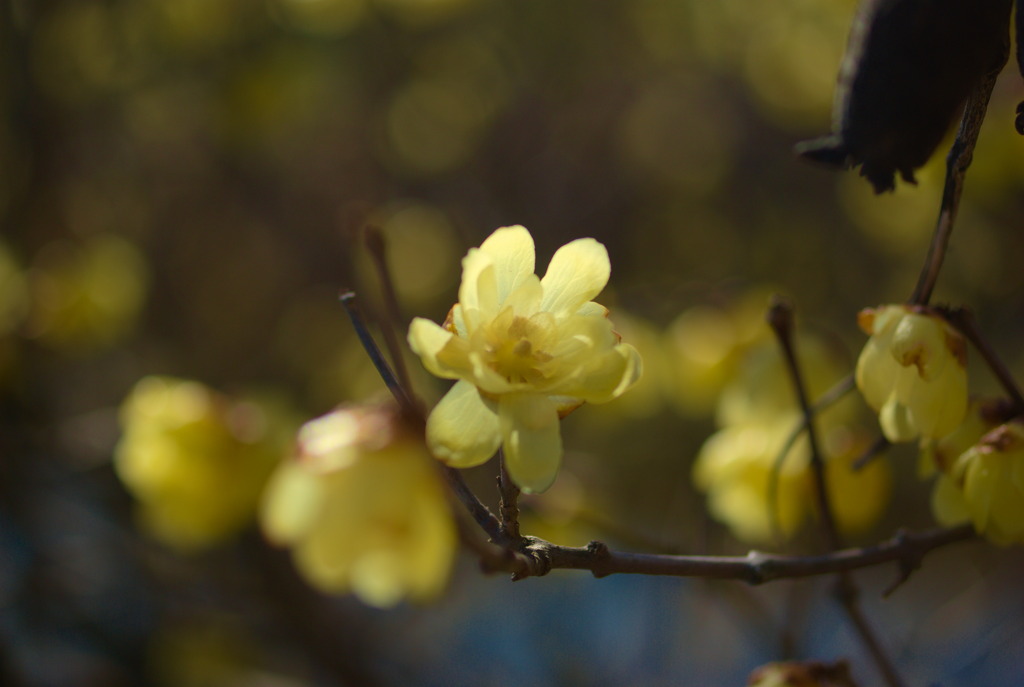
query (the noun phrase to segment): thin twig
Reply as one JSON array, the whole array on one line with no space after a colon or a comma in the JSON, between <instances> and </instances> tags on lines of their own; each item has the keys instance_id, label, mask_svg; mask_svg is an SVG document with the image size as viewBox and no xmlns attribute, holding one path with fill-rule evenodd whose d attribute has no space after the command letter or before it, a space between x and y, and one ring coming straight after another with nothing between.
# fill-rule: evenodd
<instances>
[{"instance_id":1,"label":"thin twig","mask_svg":"<svg viewBox=\"0 0 1024 687\"><path fill-rule=\"evenodd\" d=\"M359 339L385 384L409 419L416 422L422 427L425 423L424 413L421 407L413 401L398 380L370 332L356 302L356 293L347 290L341 295L340 299L348 314ZM471 516L494 542L500 545L506 545L503 528L500 522L469 488L459 470L446 466L442 466L442 473L457 499L465 506Z\"/></svg>"},{"instance_id":2,"label":"thin twig","mask_svg":"<svg viewBox=\"0 0 1024 687\"><path fill-rule=\"evenodd\" d=\"M518 499L520 494L520 489L514 482L508 472L503 451L498 449L499 463L498 488L500 497L499 516L504 534L511 542L518 542L521 538L520 526L518 521L519 513Z\"/></svg>"},{"instance_id":3,"label":"thin twig","mask_svg":"<svg viewBox=\"0 0 1024 687\"><path fill-rule=\"evenodd\" d=\"M778 486L782 465L798 439L808 425L808 419L807 415L802 415L800 420L787 437L774 460L772 470L769 475L768 494L768 513L773 539L777 541L781 539L781 525L779 521L778 500ZM829 389L813 404L811 417L814 417L841 399L855 387L853 374L846 376Z\"/></svg>"},{"instance_id":4,"label":"thin twig","mask_svg":"<svg viewBox=\"0 0 1024 687\"><path fill-rule=\"evenodd\" d=\"M963 188L966 171L971 163L975 146L999 70L997 69L985 77L968 98L959 130L947 158L947 168L939 215L925 262L917 284L908 302L917 305L924 305L928 303L935 287L953 229Z\"/></svg>"},{"instance_id":5,"label":"thin twig","mask_svg":"<svg viewBox=\"0 0 1024 687\"><path fill-rule=\"evenodd\" d=\"M836 523L830 501L826 482L824 461L819 446L814 420L814 410L810 403L796 354L793 333L793 316L792 307L777 298L769 308L767 319L776 335L783 353L803 417L810 447L812 473L815 485L815 495L818 513L821 520L828 548L834 550L842 548L843 543Z\"/></svg>"},{"instance_id":6,"label":"thin twig","mask_svg":"<svg viewBox=\"0 0 1024 687\"><path fill-rule=\"evenodd\" d=\"M879 436L852 462L851 467L852 471L857 472L861 470L893 444L884 436Z\"/></svg>"},{"instance_id":7,"label":"thin twig","mask_svg":"<svg viewBox=\"0 0 1024 687\"><path fill-rule=\"evenodd\" d=\"M404 411L411 416L421 417L422 413L397 378L391 367L373 338L367 327L366 322L358 306L356 294L352 291L345 291L340 295L340 300L348 315L359 339L389 391L394 397Z\"/></svg>"},{"instance_id":8,"label":"thin twig","mask_svg":"<svg viewBox=\"0 0 1024 687\"><path fill-rule=\"evenodd\" d=\"M1018 413L1024 411L1024 397L1008 368L999 357L982 334L972 311L964 306L959 308L940 309L948 321L967 338L978 351L988 366L1011 399L1015 409Z\"/></svg>"},{"instance_id":9,"label":"thin twig","mask_svg":"<svg viewBox=\"0 0 1024 687\"><path fill-rule=\"evenodd\" d=\"M804 417L811 455L811 464L819 515L823 532L829 549L837 550L843 547L843 539L837 525L828 490L824 461L817 438L814 420L814 410L809 400L796 352L793 333L794 329L792 307L777 298L769 309L768 320L782 348L796 395ZM838 599L869 653L890 687L901 687L905 684L884 647L868 621L858 603L859 590L848 571L838 574L835 590Z\"/></svg>"},{"instance_id":10,"label":"thin twig","mask_svg":"<svg viewBox=\"0 0 1024 687\"><path fill-rule=\"evenodd\" d=\"M976 534L970 523L956 527L935 529L919 533L901 532L892 538L871 546L838 550L826 554L802 556L773 554L753 551L744 556L698 556L634 553L615 551L597 541L583 547L564 547L533 537L525 536L522 551L531 560L527 572L518 574L517 579L543 575L554 569L588 570L598 578L614 574L637 574L741 581L754 585L785 579L805 578L839 573L894 562L909 565L919 563L929 552L951 544L975 538Z\"/></svg>"},{"instance_id":11,"label":"thin twig","mask_svg":"<svg viewBox=\"0 0 1024 687\"><path fill-rule=\"evenodd\" d=\"M394 280L386 256L386 242L382 231L377 226L367 225L364 230L364 241L375 267L383 293L386 315L381 325L381 332L390 355L398 380L409 395L413 396L411 382L402 347L399 343L395 328L402 321L401 312L394 284Z\"/></svg>"}]
</instances>

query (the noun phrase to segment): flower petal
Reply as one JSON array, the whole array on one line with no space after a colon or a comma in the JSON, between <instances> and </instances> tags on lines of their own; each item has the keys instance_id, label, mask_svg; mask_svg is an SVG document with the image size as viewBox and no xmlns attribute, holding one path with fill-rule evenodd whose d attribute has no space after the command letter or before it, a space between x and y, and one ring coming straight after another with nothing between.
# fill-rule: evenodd
<instances>
[{"instance_id":1,"label":"flower petal","mask_svg":"<svg viewBox=\"0 0 1024 687\"><path fill-rule=\"evenodd\" d=\"M498 228L481 245L479 250L491 257L495 270L498 303L502 304L511 292L515 290L527 277L534 276L535 264L535 251L534 242L528 230L521 225Z\"/></svg>"},{"instance_id":2,"label":"flower petal","mask_svg":"<svg viewBox=\"0 0 1024 687\"><path fill-rule=\"evenodd\" d=\"M588 301L592 300L606 285L610 276L610 262L606 248L595 239L587 238L574 240L556 251L541 282L544 289L544 296L540 308L554 313L575 312Z\"/></svg>"},{"instance_id":3,"label":"flower petal","mask_svg":"<svg viewBox=\"0 0 1024 687\"><path fill-rule=\"evenodd\" d=\"M493 257L477 248L472 248L462 260L463 274L459 290L459 303L461 307L464 325L468 334L473 332L481 322L488 321L497 315L499 307L497 279Z\"/></svg>"},{"instance_id":4,"label":"flower petal","mask_svg":"<svg viewBox=\"0 0 1024 687\"><path fill-rule=\"evenodd\" d=\"M280 544L290 543L302 537L314 523L320 507L322 492L315 476L301 466L289 460L282 463L268 483L262 497L261 518L263 529L268 539Z\"/></svg>"},{"instance_id":5,"label":"flower petal","mask_svg":"<svg viewBox=\"0 0 1024 687\"><path fill-rule=\"evenodd\" d=\"M506 466L513 481L528 493L543 492L552 484L560 467L562 456L562 447L558 414L556 404L546 397L530 394L510 394L502 397L498 405Z\"/></svg>"},{"instance_id":6,"label":"flower petal","mask_svg":"<svg viewBox=\"0 0 1024 687\"><path fill-rule=\"evenodd\" d=\"M407 339L411 348L422 360L424 367L435 376L452 379L462 376L472 368L468 353L468 347L466 341L431 321L424 318L415 318L410 325Z\"/></svg>"},{"instance_id":7,"label":"flower petal","mask_svg":"<svg viewBox=\"0 0 1024 687\"><path fill-rule=\"evenodd\" d=\"M426 428L426 437L431 453L441 461L454 467L463 468L472 467L484 463L496 452L501 440L498 417L490 405L482 399L476 387L466 380L459 380L447 393L429 415Z\"/></svg>"}]
</instances>

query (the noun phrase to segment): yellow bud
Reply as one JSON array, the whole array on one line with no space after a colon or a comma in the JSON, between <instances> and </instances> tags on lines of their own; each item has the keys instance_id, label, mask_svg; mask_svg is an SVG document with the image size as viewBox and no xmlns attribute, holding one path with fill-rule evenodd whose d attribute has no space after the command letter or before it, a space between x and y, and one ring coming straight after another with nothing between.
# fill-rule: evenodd
<instances>
[{"instance_id":1,"label":"yellow bud","mask_svg":"<svg viewBox=\"0 0 1024 687\"><path fill-rule=\"evenodd\" d=\"M966 344L962 336L937 314L926 309L899 305L891 305L863 311L857 319L863 330L871 335L858 360L856 371L856 383L868 404L878 412L883 433L892 442L910 441L918 437L939 438L953 431L964 418L967 406Z\"/></svg>"},{"instance_id":2,"label":"yellow bud","mask_svg":"<svg viewBox=\"0 0 1024 687\"><path fill-rule=\"evenodd\" d=\"M1017 422L1012 422L1000 426L983 437L980 442L960 456L951 472L952 484L962 490L963 504L976 530L995 544L1004 545L1024 543L1024 426ZM942 515L948 515L951 509L945 509Z\"/></svg>"}]
</instances>

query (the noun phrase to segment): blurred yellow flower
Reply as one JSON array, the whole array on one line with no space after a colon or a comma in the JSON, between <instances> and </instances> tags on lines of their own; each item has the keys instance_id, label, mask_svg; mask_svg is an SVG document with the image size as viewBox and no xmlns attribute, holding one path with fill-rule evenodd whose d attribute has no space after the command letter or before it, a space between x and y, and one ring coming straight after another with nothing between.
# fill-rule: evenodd
<instances>
[{"instance_id":1,"label":"blurred yellow flower","mask_svg":"<svg viewBox=\"0 0 1024 687\"><path fill-rule=\"evenodd\" d=\"M892 442L910 441L918 437L939 438L955 430L965 416L967 405L966 343L963 336L938 315L924 308L901 305L890 305L861 311L857 321L870 338L857 361L856 382L868 405L878 412L883 434Z\"/></svg>"},{"instance_id":2,"label":"blurred yellow flower","mask_svg":"<svg viewBox=\"0 0 1024 687\"><path fill-rule=\"evenodd\" d=\"M148 279L147 265L134 244L112 235L93 236L81 243L57 242L49 244L35 257L28 277L32 298L32 308L28 326L30 334L53 347L66 350L89 350L109 345L122 337L132 328L144 300Z\"/></svg>"},{"instance_id":3,"label":"blurred yellow flower","mask_svg":"<svg viewBox=\"0 0 1024 687\"><path fill-rule=\"evenodd\" d=\"M229 400L197 382L152 375L139 381L121 407L122 436L114 453L114 465L120 479L137 500L142 524L152 535L167 544L185 551L215 545L240 530L254 517L260 493L272 469L285 451L288 424L269 406Z\"/></svg>"},{"instance_id":4,"label":"blurred yellow flower","mask_svg":"<svg viewBox=\"0 0 1024 687\"><path fill-rule=\"evenodd\" d=\"M607 309L591 300L606 286L611 269L606 248L594 239L580 239L563 246L554 255L543 280L534 275L535 255L533 239L524 227L498 228L479 248L471 249L464 259L459 298L443 327L423 318L413 319L407 340L433 375L458 380L430 414L427 424L427 441L434 456L454 467L465 468L485 463L502 445L510 476L526 492L542 492L550 486L559 470L562 454L559 418L585 402L604 403L624 393L641 375L641 360L635 348L621 342L607 317Z\"/></svg>"},{"instance_id":5,"label":"blurred yellow flower","mask_svg":"<svg viewBox=\"0 0 1024 687\"><path fill-rule=\"evenodd\" d=\"M970 520L978 532L994 543L1003 546L1024 543L1024 426L1017 422L1011 422L1000 426L987 434L974 446L962 454L953 466L948 476L943 476L936 486L932 503L937 519L945 525Z\"/></svg>"},{"instance_id":6,"label":"blurred yellow flower","mask_svg":"<svg viewBox=\"0 0 1024 687\"><path fill-rule=\"evenodd\" d=\"M802 435L778 462L787 441L802 420L777 345L768 342L750 349L719 400L717 417L720 429L705 441L693 466L693 480L698 489L706 493L711 514L726 525L739 540L757 543L772 541L774 535L788 539L815 513L809 442ZM875 523L885 507L892 484L888 464L878 459L856 473L850 464L864 449L867 442L846 427L849 406L842 402L818 415L820 446L826 462L826 482L836 519L843 532L852 533L865 530ZM842 366L828 348L815 338L803 336L800 340L801 365L813 397L842 377Z\"/></svg>"},{"instance_id":7,"label":"blurred yellow flower","mask_svg":"<svg viewBox=\"0 0 1024 687\"><path fill-rule=\"evenodd\" d=\"M740 294L724 307L699 305L687 308L666 329L666 346L672 368L671 383L672 397L681 413L688 416L705 416L714 410L719 395L736 373L748 350L767 339L770 333L764 314L773 289L757 287Z\"/></svg>"},{"instance_id":8,"label":"blurred yellow flower","mask_svg":"<svg viewBox=\"0 0 1024 687\"><path fill-rule=\"evenodd\" d=\"M405 598L428 600L441 592L448 578L458 542L452 512L436 468L420 437L405 426L389 407L341 408L305 424L299 432L296 458L281 464L267 487L262 506L262 527L271 541L292 547L297 568L312 585L326 592L353 593L370 605L389 608Z\"/></svg>"}]
</instances>

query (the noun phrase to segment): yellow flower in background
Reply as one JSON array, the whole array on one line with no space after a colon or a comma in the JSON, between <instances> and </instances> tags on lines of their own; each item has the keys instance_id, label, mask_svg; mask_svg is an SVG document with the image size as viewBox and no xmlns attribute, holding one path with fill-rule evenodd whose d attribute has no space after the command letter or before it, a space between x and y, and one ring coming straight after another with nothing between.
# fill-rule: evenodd
<instances>
[{"instance_id":1,"label":"yellow flower in background","mask_svg":"<svg viewBox=\"0 0 1024 687\"><path fill-rule=\"evenodd\" d=\"M436 467L420 437L403 424L394 412L386 407L343 408L307 423L300 429L296 457L281 464L267 488L262 505L262 523L269 540L291 547L297 568L312 585L326 592L353 593L368 604L389 608L405 598L428 600L441 592L448 578L458 542L452 512Z\"/></svg>"},{"instance_id":2,"label":"yellow flower in background","mask_svg":"<svg viewBox=\"0 0 1024 687\"><path fill-rule=\"evenodd\" d=\"M672 365L672 395L679 411L688 416L705 416L714 409L720 393L734 375L748 350L769 338L770 330L765 320L765 312L772 290L762 287L757 287L740 294L724 307L701 305L690 307L679 315L668 327L665 335L669 359Z\"/></svg>"},{"instance_id":3,"label":"yellow flower in background","mask_svg":"<svg viewBox=\"0 0 1024 687\"><path fill-rule=\"evenodd\" d=\"M114 453L114 465L120 479L137 500L142 525L155 537L173 547L188 551L215 545L243 528L254 518L259 496L269 474L286 449L287 425L270 406L229 400L197 382L156 376L139 381L121 407L122 436Z\"/></svg>"},{"instance_id":4,"label":"yellow flower in background","mask_svg":"<svg viewBox=\"0 0 1024 687\"><path fill-rule=\"evenodd\" d=\"M975 530L997 545L1024 544L1024 426L1017 422L1011 422L1000 426L987 434L974 446L962 454L953 466L948 476L943 476L936 485L932 503L937 518L941 523L949 525L969 520L973 523Z\"/></svg>"},{"instance_id":5,"label":"yellow flower in background","mask_svg":"<svg viewBox=\"0 0 1024 687\"><path fill-rule=\"evenodd\" d=\"M478 248L471 249L464 259L459 298L443 327L423 318L413 319L407 340L432 375L458 380L430 414L427 424L427 442L434 456L453 467L466 468L485 463L502 445L510 476L526 492L542 492L550 486L559 470L562 454L559 418L585 402L604 403L624 393L641 375L641 359L633 346L622 344L607 317L607 309L591 300L605 287L611 273L607 250L594 239L578 239L558 249L542 280L534 274L535 256L533 239L524 227L499 228Z\"/></svg>"},{"instance_id":6,"label":"yellow flower in background","mask_svg":"<svg viewBox=\"0 0 1024 687\"><path fill-rule=\"evenodd\" d=\"M55 348L65 350L91 350L112 344L129 332L134 325L144 300L148 279L147 267L143 257L133 244L113 235L98 235L78 243L56 242L49 244L35 257L28 277L33 303L28 325L29 334Z\"/></svg>"},{"instance_id":7,"label":"yellow flower in background","mask_svg":"<svg viewBox=\"0 0 1024 687\"><path fill-rule=\"evenodd\" d=\"M776 423L748 423L724 428L713 434L703 445L694 464L693 475L695 485L707 495L709 511L715 519L727 525L738 539L749 542L770 542L776 529L782 537L787 538L793 535L807 517L810 505L809 458L805 440L784 462L776 466L777 459L787 437L799 419L798 413L779 418ZM774 511L770 493L773 479L775 483Z\"/></svg>"},{"instance_id":8,"label":"yellow flower in background","mask_svg":"<svg viewBox=\"0 0 1024 687\"><path fill-rule=\"evenodd\" d=\"M962 335L939 316L924 309L901 305L890 305L861 311L857 321L870 338L857 361L856 382L868 405L878 412L883 434L892 442L910 441L918 437L939 438L955 430L965 416L967 405L966 343Z\"/></svg>"},{"instance_id":9,"label":"yellow flower in background","mask_svg":"<svg viewBox=\"0 0 1024 687\"><path fill-rule=\"evenodd\" d=\"M774 535L789 539L816 512L810 449L805 435L797 440L780 463L779 458L792 433L802 421L777 345L767 342L748 351L733 378L720 397L716 417L721 428L703 443L693 467L693 480L698 489L706 493L710 514L726 525L739 540L755 543L770 542ZM847 427L850 407L843 401L819 414L817 426L821 451L825 461L826 481L837 522L844 532L854 533L868 529L878 520L886 504L892 486L888 464L878 459L855 473L851 464L868 443ZM830 349L814 338L801 335L798 347L804 374L813 398L842 378L843 366Z\"/></svg>"}]
</instances>

